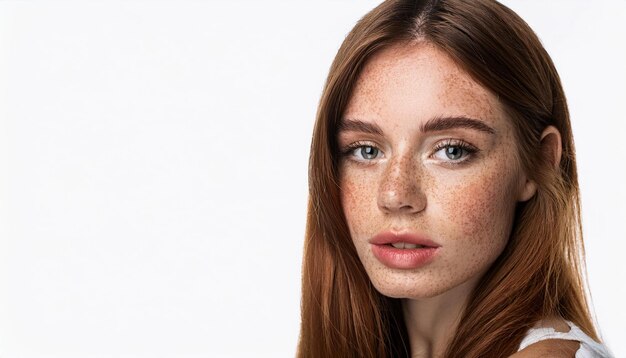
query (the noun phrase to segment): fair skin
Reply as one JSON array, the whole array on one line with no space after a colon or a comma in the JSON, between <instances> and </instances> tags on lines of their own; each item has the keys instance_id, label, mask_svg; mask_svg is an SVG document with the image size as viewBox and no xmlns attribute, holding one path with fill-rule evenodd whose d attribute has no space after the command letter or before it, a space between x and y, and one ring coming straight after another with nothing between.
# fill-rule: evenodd
<instances>
[{"instance_id":1,"label":"fair skin","mask_svg":"<svg viewBox=\"0 0 626 358\"><path fill-rule=\"evenodd\" d=\"M513 128L502 106L495 95L477 83L443 52L427 42L418 42L393 46L378 53L370 59L361 73L343 116L338 138L339 149L343 153L340 160L340 185L342 189L342 205L357 252L373 285L384 295L403 299L403 308L413 357L438 357L443 355L457 326L469 294L505 247L510 235L516 204L531 198L537 190L536 184L527 178L517 159ZM415 268L389 267L373 254L370 239L382 231L398 234L412 233L429 239L439 245L432 260ZM549 126L542 136L546 154L556 164L560 159L560 138L557 129Z\"/></svg>"}]
</instances>

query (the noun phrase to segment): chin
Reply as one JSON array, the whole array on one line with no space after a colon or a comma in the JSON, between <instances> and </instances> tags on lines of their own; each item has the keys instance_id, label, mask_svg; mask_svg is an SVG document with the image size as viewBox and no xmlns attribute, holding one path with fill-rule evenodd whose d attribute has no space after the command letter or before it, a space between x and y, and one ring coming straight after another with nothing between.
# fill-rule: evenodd
<instances>
[{"instance_id":1,"label":"chin","mask_svg":"<svg viewBox=\"0 0 626 358\"><path fill-rule=\"evenodd\" d=\"M379 275L369 275L371 282L378 292L387 297L403 299L423 299L435 297L454 288L454 284L450 285L440 280L436 280L413 278L403 274L391 274L387 273L382 277L376 277Z\"/></svg>"}]
</instances>

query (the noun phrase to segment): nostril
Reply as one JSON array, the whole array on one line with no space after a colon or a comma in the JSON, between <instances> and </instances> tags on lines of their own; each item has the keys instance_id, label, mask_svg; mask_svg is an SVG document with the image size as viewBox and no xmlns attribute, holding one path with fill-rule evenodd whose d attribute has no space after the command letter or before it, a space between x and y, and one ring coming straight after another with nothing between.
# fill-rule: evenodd
<instances>
[{"instance_id":1,"label":"nostril","mask_svg":"<svg viewBox=\"0 0 626 358\"><path fill-rule=\"evenodd\" d=\"M409 205L405 205L400 208L400 211L412 211L415 209L411 206Z\"/></svg>"}]
</instances>

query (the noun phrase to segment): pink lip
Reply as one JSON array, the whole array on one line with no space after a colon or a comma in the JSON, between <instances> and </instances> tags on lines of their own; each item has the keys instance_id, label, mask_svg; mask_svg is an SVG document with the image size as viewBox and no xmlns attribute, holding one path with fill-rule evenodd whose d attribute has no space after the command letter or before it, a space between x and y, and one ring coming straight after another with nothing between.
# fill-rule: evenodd
<instances>
[{"instance_id":1,"label":"pink lip","mask_svg":"<svg viewBox=\"0 0 626 358\"><path fill-rule=\"evenodd\" d=\"M432 261L439 250L440 245L425 237L420 235L411 233L397 234L390 232L381 232L368 241L372 246L372 251L374 255L381 263L390 268L399 269L415 269L425 265ZM420 245L425 247L412 249L399 249L391 246L391 244L401 242Z\"/></svg>"},{"instance_id":2,"label":"pink lip","mask_svg":"<svg viewBox=\"0 0 626 358\"><path fill-rule=\"evenodd\" d=\"M402 242L420 245L430 247L439 247L441 246L426 237L416 234L410 233L398 234L388 231L382 232L376 235L369 240L369 243L375 245L384 245Z\"/></svg>"}]
</instances>

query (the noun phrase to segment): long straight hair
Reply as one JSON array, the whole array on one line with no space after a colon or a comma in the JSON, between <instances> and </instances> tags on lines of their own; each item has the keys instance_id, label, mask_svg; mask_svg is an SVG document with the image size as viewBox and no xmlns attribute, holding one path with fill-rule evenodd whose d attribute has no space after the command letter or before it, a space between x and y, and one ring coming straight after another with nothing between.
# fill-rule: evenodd
<instances>
[{"instance_id":1,"label":"long straight hair","mask_svg":"<svg viewBox=\"0 0 626 358\"><path fill-rule=\"evenodd\" d=\"M483 277L470 296L458 327L446 352L447 357L507 356L515 352L526 331L542 318L555 314L573 322L592 338L598 340L586 299L579 191L571 126L565 96L555 67L536 35L523 20L507 7L493 0L387 0L360 20L345 39L332 64L319 105L311 146L309 168L309 198L303 264L300 340L297 357L409 357L410 351L400 300L382 296L372 285L356 253L341 206L338 173L337 127L362 68L372 55L394 44L426 41L439 47L479 83L498 96L515 128L515 144L523 169L538 186L537 193L528 201L517 205L511 236L505 249ZM562 157L557 169L541 154L540 134L549 125L555 126L562 136Z\"/></svg>"}]
</instances>

